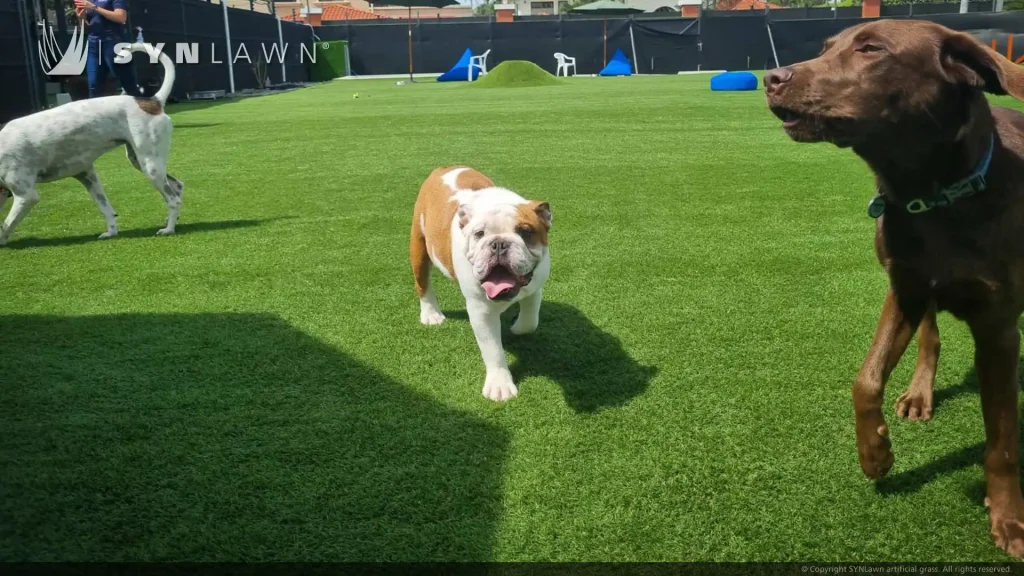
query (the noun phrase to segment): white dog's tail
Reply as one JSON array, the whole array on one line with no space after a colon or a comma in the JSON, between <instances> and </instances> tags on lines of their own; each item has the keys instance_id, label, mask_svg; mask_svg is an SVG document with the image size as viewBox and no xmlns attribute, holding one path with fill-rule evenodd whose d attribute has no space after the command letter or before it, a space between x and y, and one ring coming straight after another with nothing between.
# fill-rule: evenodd
<instances>
[{"instance_id":1,"label":"white dog's tail","mask_svg":"<svg viewBox=\"0 0 1024 576\"><path fill-rule=\"evenodd\" d=\"M154 97L159 100L162 105L165 105L171 93L175 79L175 68L172 60L162 49L159 53L158 58L164 69L164 78L161 86ZM148 54L147 45L140 43L132 43L129 49L133 52L139 52Z\"/></svg>"}]
</instances>

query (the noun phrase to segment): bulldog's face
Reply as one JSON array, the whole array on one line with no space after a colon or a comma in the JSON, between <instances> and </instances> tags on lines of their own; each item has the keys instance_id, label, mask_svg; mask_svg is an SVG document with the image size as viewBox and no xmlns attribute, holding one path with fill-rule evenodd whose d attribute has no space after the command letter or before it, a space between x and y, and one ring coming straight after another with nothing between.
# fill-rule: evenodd
<instances>
[{"instance_id":1,"label":"bulldog's face","mask_svg":"<svg viewBox=\"0 0 1024 576\"><path fill-rule=\"evenodd\" d=\"M465 255L472 265L474 276L490 300L507 300L515 297L523 287L530 283L535 268L547 254L548 234L551 223L551 213L548 203L532 201L524 204L490 204L482 201L471 204L460 205L458 214L462 233L465 239Z\"/></svg>"}]
</instances>

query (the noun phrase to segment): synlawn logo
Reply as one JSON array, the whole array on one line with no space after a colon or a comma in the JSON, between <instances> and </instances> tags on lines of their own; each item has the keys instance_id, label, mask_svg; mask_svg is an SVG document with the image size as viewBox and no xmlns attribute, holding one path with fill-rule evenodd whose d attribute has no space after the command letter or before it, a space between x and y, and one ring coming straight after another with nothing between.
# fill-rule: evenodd
<instances>
[{"instance_id":1,"label":"synlawn logo","mask_svg":"<svg viewBox=\"0 0 1024 576\"><path fill-rule=\"evenodd\" d=\"M56 41L52 27L46 26L38 43L39 64L48 76L79 76L86 68L88 43L83 24L73 30L69 45L63 52ZM261 44L255 58L269 64L283 64L287 58L290 48L289 44ZM173 43L175 65L194 65L200 63L200 43ZM131 63L133 59L132 44L121 42L114 45L115 63L122 64ZM240 43L230 59L232 65L241 62L252 64L253 60L245 43ZM149 44L143 44L151 64L156 64L166 45L165 43ZM316 53L304 44L299 47L299 63L304 65L307 61L316 64ZM217 43L210 43L208 64L224 64L224 60L218 58Z\"/></svg>"},{"instance_id":2,"label":"synlawn logo","mask_svg":"<svg viewBox=\"0 0 1024 576\"><path fill-rule=\"evenodd\" d=\"M83 22L80 26L74 29L70 43L66 50L61 51L55 39L52 27L48 25L44 27L41 37L37 42L39 60L44 73L50 76L78 76L85 70L87 59L87 45Z\"/></svg>"}]
</instances>

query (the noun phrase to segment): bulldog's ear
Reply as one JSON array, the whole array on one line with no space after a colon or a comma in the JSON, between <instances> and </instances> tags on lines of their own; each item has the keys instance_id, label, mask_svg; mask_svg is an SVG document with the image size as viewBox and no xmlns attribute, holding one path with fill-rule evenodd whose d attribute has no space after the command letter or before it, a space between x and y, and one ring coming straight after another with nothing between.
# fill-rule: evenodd
<instances>
[{"instance_id":1,"label":"bulldog's ear","mask_svg":"<svg viewBox=\"0 0 1024 576\"><path fill-rule=\"evenodd\" d=\"M1020 100L1024 100L1024 69L982 43L969 34L960 32L952 32L943 39L940 55L940 67L949 81L979 88L987 92L998 95L1010 95Z\"/></svg>"},{"instance_id":2,"label":"bulldog's ear","mask_svg":"<svg viewBox=\"0 0 1024 576\"><path fill-rule=\"evenodd\" d=\"M536 214L545 228L550 229L552 222L552 215L549 204L548 202L533 202L533 209Z\"/></svg>"},{"instance_id":3,"label":"bulldog's ear","mask_svg":"<svg viewBox=\"0 0 1024 576\"><path fill-rule=\"evenodd\" d=\"M460 228L464 227L469 221L471 217L471 206L468 204L461 204L458 209L457 214L459 220L459 224Z\"/></svg>"}]
</instances>

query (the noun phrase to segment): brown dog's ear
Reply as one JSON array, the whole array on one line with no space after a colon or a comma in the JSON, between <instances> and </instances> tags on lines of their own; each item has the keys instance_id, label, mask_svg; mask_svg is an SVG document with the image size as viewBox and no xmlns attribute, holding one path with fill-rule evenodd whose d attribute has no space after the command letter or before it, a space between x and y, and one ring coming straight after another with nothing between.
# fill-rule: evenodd
<instances>
[{"instance_id":1,"label":"brown dog's ear","mask_svg":"<svg viewBox=\"0 0 1024 576\"><path fill-rule=\"evenodd\" d=\"M546 229L550 229L552 221L552 214L548 202L533 202L533 207L536 214Z\"/></svg>"},{"instance_id":2,"label":"brown dog's ear","mask_svg":"<svg viewBox=\"0 0 1024 576\"><path fill-rule=\"evenodd\" d=\"M1024 100L1024 69L980 42L968 33L952 32L942 41L940 64L946 76L951 82L973 86L995 95L1010 95L1020 100Z\"/></svg>"}]
</instances>

